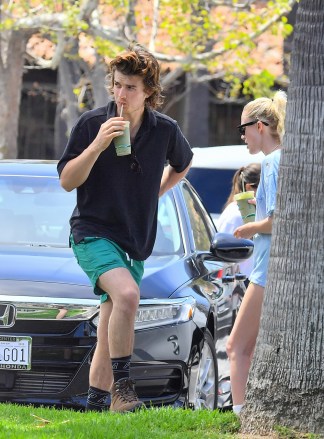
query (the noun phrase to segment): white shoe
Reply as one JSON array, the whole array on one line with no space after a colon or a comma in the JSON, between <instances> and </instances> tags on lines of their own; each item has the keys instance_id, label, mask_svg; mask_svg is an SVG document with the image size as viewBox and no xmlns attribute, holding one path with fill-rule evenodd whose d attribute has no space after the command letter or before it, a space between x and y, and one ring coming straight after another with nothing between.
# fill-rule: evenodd
<instances>
[{"instance_id":1,"label":"white shoe","mask_svg":"<svg viewBox=\"0 0 324 439\"><path fill-rule=\"evenodd\" d=\"M237 415L239 415L242 409L243 405L243 404L239 405L233 405L232 410L233 408L233 412Z\"/></svg>"}]
</instances>

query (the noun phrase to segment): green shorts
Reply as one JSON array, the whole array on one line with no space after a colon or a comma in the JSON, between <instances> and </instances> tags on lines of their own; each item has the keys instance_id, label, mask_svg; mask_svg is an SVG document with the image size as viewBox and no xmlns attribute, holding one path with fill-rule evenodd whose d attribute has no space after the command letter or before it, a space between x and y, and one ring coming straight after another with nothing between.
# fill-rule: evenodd
<instances>
[{"instance_id":1,"label":"green shorts","mask_svg":"<svg viewBox=\"0 0 324 439\"><path fill-rule=\"evenodd\" d=\"M78 263L89 278L94 288L94 293L100 297L100 302L103 303L108 300L109 297L107 292L101 289L97 284L98 278L104 273L112 269L122 267L128 269L137 284L140 284L144 271L144 261L139 261L130 259L127 253L120 248L116 243L107 239L98 237L85 237L80 243L75 244L72 234L70 237L71 246Z\"/></svg>"}]
</instances>

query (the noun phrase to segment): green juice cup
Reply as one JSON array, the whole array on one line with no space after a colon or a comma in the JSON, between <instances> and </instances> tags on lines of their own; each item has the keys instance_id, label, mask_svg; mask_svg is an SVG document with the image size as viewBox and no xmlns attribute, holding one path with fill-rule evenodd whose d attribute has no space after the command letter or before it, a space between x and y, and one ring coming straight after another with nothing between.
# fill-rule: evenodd
<instances>
[{"instance_id":1,"label":"green juice cup","mask_svg":"<svg viewBox=\"0 0 324 439\"><path fill-rule=\"evenodd\" d=\"M124 133L119 136L114 138L114 142L117 156L123 156L131 154L130 130L130 123L129 121L125 121L125 128L123 132Z\"/></svg>"},{"instance_id":2,"label":"green juice cup","mask_svg":"<svg viewBox=\"0 0 324 439\"><path fill-rule=\"evenodd\" d=\"M248 191L240 193L239 193L233 196L238 205L244 224L248 223L249 222L253 222L255 219L255 205L253 204L248 203L248 200L255 198L255 196L254 191Z\"/></svg>"}]
</instances>

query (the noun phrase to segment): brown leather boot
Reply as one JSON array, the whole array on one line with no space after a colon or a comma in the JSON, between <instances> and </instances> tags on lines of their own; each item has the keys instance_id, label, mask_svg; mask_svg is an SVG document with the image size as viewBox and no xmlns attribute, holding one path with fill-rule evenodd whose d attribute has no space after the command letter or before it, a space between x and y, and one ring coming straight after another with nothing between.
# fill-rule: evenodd
<instances>
[{"instance_id":1,"label":"brown leather boot","mask_svg":"<svg viewBox=\"0 0 324 439\"><path fill-rule=\"evenodd\" d=\"M144 407L144 403L139 400L135 392L134 387L135 381L129 378L121 379L114 383L111 389L111 400L110 411L115 412L131 412Z\"/></svg>"}]
</instances>

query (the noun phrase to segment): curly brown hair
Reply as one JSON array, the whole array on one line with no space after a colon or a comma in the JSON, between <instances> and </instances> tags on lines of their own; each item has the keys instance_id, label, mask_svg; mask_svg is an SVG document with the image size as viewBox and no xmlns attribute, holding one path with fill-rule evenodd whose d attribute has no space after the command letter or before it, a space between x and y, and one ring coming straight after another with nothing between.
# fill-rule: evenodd
<instances>
[{"instance_id":1,"label":"curly brown hair","mask_svg":"<svg viewBox=\"0 0 324 439\"><path fill-rule=\"evenodd\" d=\"M116 70L125 75L136 75L142 77L145 90L149 95L145 102L145 106L155 109L163 103L162 88L160 81L160 67L158 61L153 55L140 45L137 44L130 47L127 51L120 54L110 61L109 66L110 73L107 75L108 85L108 89L112 96L114 97L113 87L114 89L114 74Z\"/></svg>"}]
</instances>

